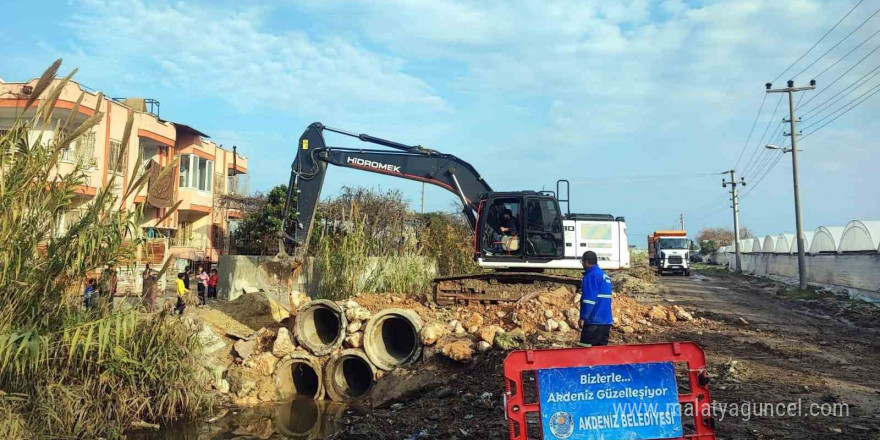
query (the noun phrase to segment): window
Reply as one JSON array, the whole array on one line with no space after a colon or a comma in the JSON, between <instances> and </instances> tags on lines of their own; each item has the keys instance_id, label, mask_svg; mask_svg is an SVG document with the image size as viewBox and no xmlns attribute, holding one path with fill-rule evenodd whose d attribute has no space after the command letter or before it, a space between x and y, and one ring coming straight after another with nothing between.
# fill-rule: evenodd
<instances>
[{"instance_id":1,"label":"window","mask_svg":"<svg viewBox=\"0 0 880 440\"><path fill-rule=\"evenodd\" d=\"M542 257L562 257L564 243L560 217L556 202L548 198L528 198L526 205L526 250L528 255Z\"/></svg>"},{"instance_id":2,"label":"window","mask_svg":"<svg viewBox=\"0 0 880 440\"><path fill-rule=\"evenodd\" d=\"M213 180L214 164L212 160L207 159L194 155L181 155L180 160L180 166L179 187L197 189L208 192L212 192Z\"/></svg>"},{"instance_id":3,"label":"window","mask_svg":"<svg viewBox=\"0 0 880 440\"><path fill-rule=\"evenodd\" d=\"M94 151L95 151L96 135L94 131L89 131L84 133L77 139L73 142L76 160L82 165L91 168L97 167L97 160Z\"/></svg>"},{"instance_id":4,"label":"window","mask_svg":"<svg viewBox=\"0 0 880 440\"><path fill-rule=\"evenodd\" d=\"M110 155L108 168L109 172L117 174L122 174L126 168L126 161L124 157L120 157L123 152L122 149L122 145L120 141L110 140Z\"/></svg>"}]
</instances>

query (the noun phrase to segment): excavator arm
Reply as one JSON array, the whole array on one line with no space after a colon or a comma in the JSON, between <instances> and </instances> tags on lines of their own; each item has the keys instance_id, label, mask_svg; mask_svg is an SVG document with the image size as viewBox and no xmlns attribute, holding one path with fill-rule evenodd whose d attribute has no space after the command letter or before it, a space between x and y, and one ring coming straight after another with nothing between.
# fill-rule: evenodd
<instances>
[{"instance_id":1,"label":"excavator arm","mask_svg":"<svg viewBox=\"0 0 880 440\"><path fill-rule=\"evenodd\" d=\"M476 227L480 200L492 191L490 187L470 164L454 156L420 146L411 146L363 134L358 134L325 126L320 123L312 123L299 139L296 157L292 165L284 213L294 211L292 220L287 214L282 220L281 237L279 250L287 250L286 242L292 242L294 257L301 258L305 256L314 221L315 214L328 164L398 177L439 186L453 193L460 199L464 213L472 228ZM398 151L327 147L323 135L324 130L356 138L362 141L388 147Z\"/></svg>"}]
</instances>

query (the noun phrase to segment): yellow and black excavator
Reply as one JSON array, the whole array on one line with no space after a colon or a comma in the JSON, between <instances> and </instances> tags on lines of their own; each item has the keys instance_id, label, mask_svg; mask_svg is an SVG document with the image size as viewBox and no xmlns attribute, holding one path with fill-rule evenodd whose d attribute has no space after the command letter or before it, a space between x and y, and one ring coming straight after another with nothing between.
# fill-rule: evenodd
<instances>
[{"instance_id":1,"label":"yellow and black excavator","mask_svg":"<svg viewBox=\"0 0 880 440\"><path fill-rule=\"evenodd\" d=\"M474 260L487 272L478 274L449 276L436 279L434 285L434 300L439 304L467 301L512 301L539 288L561 285L579 286L580 278L544 273L546 269L581 269L580 257L587 249L598 253L600 268L612 270L630 267L625 218L603 214L571 214L568 209L569 181L558 180L556 191L530 191L496 192L471 165L455 156L417 145L409 145L312 123L299 138L296 156L292 165L284 213L294 212L294 218L283 217L279 249L283 258L292 258L295 266L301 265L307 251L316 210L328 165L351 168L435 185L454 193L461 201L462 211L473 231ZM332 132L393 149L380 150L328 147L324 138L324 132ZM565 204L566 212L561 211L560 202ZM565 199L558 198L564 189Z\"/></svg>"}]
</instances>

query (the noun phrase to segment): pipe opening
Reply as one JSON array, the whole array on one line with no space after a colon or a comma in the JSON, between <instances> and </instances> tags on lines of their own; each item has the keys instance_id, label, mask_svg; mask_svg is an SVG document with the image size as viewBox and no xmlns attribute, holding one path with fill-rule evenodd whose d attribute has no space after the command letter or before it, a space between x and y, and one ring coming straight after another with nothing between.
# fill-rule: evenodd
<instances>
[{"instance_id":1,"label":"pipe opening","mask_svg":"<svg viewBox=\"0 0 880 440\"><path fill-rule=\"evenodd\" d=\"M341 368L337 368L334 377L334 383L338 392L347 399L351 399L359 397L370 391L373 383L373 374L370 365L363 359L354 356L346 357L341 360Z\"/></svg>"},{"instance_id":2,"label":"pipe opening","mask_svg":"<svg viewBox=\"0 0 880 440\"><path fill-rule=\"evenodd\" d=\"M314 397L318 392L320 383L318 374L317 373L312 366L304 362L296 362L291 365L292 381L295 394L311 397Z\"/></svg>"},{"instance_id":3,"label":"pipe opening","mask_svg":"<svg viewBox=\"0 0 880 440\"><path fill-rule=\"evenodd\" d=\"M315 335L321 344L328 345L333 343L339 336L340 321L338 316L331 309L320 307L311 308L312 322Z\"/></svg>"},{"instance_id":4,"label":"pipe opening","mask_svg":"<svg viewBox=\"0 0 880 440\"><path fill-rule=\"evenodd\" d=\"M390 316L381 323L381 337L377 340L379 347L389 356L392 363L402 363L408 360L417 347L418 341L418 336L415 329L408 320L400 317Z\"/></svg>"}]
</instances>

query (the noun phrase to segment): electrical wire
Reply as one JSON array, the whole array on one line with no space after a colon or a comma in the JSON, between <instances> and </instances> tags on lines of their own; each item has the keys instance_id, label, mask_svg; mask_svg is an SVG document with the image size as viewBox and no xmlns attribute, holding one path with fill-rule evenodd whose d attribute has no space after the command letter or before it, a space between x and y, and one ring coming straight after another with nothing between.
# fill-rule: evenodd
<instances>
[{"instance_id":1,"label":"electrical wire","mask_svg":"<svg viewBox=\"0 0 880 440\"><path fill-rule=\"evenodd\" d=\"M744 153L746 150L752 136L757 123L759 119L764 105L766 101L767 93L764 93L758 112L752 125L748 135L747 139L744 144L738 159L734 167L736 169L742 158Z\"/></svg>"},{"instance_id":2,"label":"electrical wire","mask_svg":"<svg viewBox=\"0 0 880 440\"><path fill-rule=\"evenodd\" d=\"M823 58L834 49L846 40L851 36L869 21L880 12L880 8L870 16L837 43L821 55L815 60L806 67L792 77L798 77L814 65Z\"/></svg>"},{"instance_id":3,"label":"electrical wire","mask_svg":"<svg viewBox=\"0 0 880 440\"><path fill-rule=\"evenodd\" d=\"M818 74L813 77L813 79L818 79L821 75L825 73L831 69L858 49L867 42L874 38L880 31L878 30L868 38L864 40L846 54L841 57L836 61Z\"/></svg>"},{"instance_id":4,"label":"electrical wire","mask_svg":"<svg viewBox=\"0 0 880 440\"><path fill-rule=\"evenodd\" d=\"M750 159L747 163L745 169L749 169L751 166L759 149L761 144L766 136L768 131L777 112L780 106L782 99L783 95L781 93L777 102L773 112L766 126L760 141L758 143L755 148L752 152Z\"/></svg>"},{"instance_id":5,"label":"electrical wire","mask_svg":"<svg viewBox=\"0 0 880 440\"><path fill-rule=\"evenodd\" d=\"M818 124L829 117L830 117L839 111L849 106L871 92L875 92L880 89L880 83L879 83L864 93L855 98L851 101L843 105L832 112L827 114L823 117L813 122L804 129L810 128ZM850 110L856 106L854 106L847 109L844 113L848 112Z\"/></svg>"},{"instance_id":6,"label":"electrical wire","mask_svg":"<svg viewBox=\"0 0 880 440\"><path fill-rule=\"evenodd\" d=\"M770 173L784 156L782 152L777 150L778 154L776 158L772 161L772 165L769 166L764 172L752 185L744 194L740 196L740 200L744 198L753 192L757 187Z\"/></svg>"},{"instance_id":7,"label":"electrical wire","mask_svg":"<svg viewBox=\"0 0 880 440\"><path fill-rule=\"evenodd\" d=\"M808 105L811 101L820 95L824 92L828 90L836 83L852 70L859 65L866 59L880 48L880 44L878 46L866 55L842 74L823 88L804 103L804 106Z\"/></svg>"},{"instance_id":8,"label":"electrical wire","mask_svg":"<svg viewBox=\"0 0 880 440\"><path fill-rule=\"evenodd\" d=\"M879 91L878 87L880 87L880 85L875 86L872 93L846 110L842 113L813 130L806 134L800 137L801 140L811 135L829 124L833 122L837 119L850 111L859 105L863 102L870 98Z\"/></svg>"},{"instance_id":9,"label":"electrical wire","mask_svg":"<svg viewBox=\"0 0 880 440\"><path fill-rule=\"evenodd\" d=\"M844 92L858 83L861 83L851 90L854 91L858 89L879 74L880 74L880 66L877 66L868 74L857 80L836 94L801 115L802 119L806 118L807 115L822 108L820 113L846 97L849 93L841 95ZM837 97L837 99L833 98Z\"/></svg>"},{"instance_id":10,"label":"electrical wire","mask_svg":"<svg viewBox=\"0 0 880 440\"><path fill-rule=\"evenodd\" d=\"M644 175L632 175L610 176L570 180L569 182L573 184L584 183L594 183L627 181L642 180L648 180L662 178L694 177L717 176L719 173L687 173L683 174L679 173L677 174L666 174Z\"/></svg>"},{"instance_id":11,"label":"electrical wire","mask_svg":"<svg viewBox=\"0 0 880 440\"><path fill-rule=\"evenodd\" d=\"M861 4L865 0L860 0L842 17L837 21L834 26L830 29L811 47L771 81L770 82L772 83L779 79L783 75L793 67L811 52L815 48L833 31Z\"/></svg>"}]
</instances>

